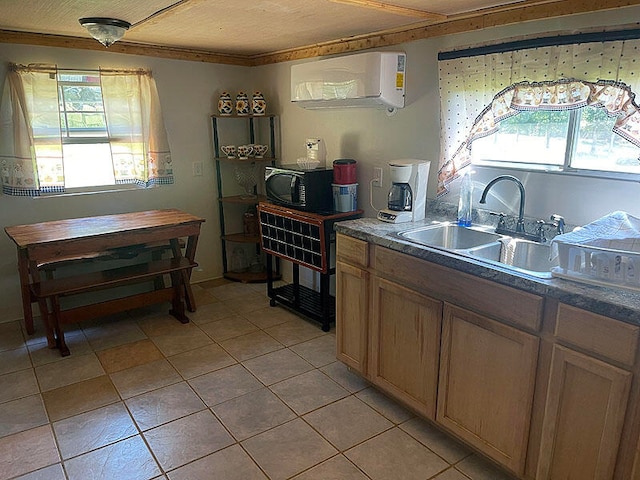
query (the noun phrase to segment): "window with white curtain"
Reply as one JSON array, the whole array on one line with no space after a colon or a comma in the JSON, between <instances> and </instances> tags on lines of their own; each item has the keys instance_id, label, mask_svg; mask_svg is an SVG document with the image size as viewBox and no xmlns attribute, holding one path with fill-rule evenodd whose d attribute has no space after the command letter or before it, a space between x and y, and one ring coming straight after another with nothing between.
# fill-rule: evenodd
<instances>
[{"instance_id":1,"label":"window with white curtain","mask_svg":"<svg viewBox=\"0 0 640 480\"><path fill-rule=\"evenodd\" d=\"M640 146L621 132L616 125L624 114L617 112L610 112L599 102L594 105L585 105L567 110L523 110L501 121L493 133L474 140L471 147L471 159L473 164L497 166L504 168L512 168L561 172L578 172L594 176L624 178L623 174L631 174L630 178L640 173Z\"/></svg>"},{"instance_id":2,"label":"window with white curtain","mask_svg":"<svg viewBox=\"0 0 640 480\"><path fill-rule=\"evenodd\" d=\"M54 66L33 65L25 66L11 64L9 69L0 111L0 169L3 193L11 195L32 196L54 193L82 191L95 191L106 186L150 186L173 183L173 168L155 84L149 71L102 69L98 71L75 71L59 69Z\"/></svg>"},{"instance_id":3,"label":"window with white curtain","mask_svg":"<svg viewBox=\"0 0 640 480\"><path fill-rule=\"evenodd\" d=\"M460 170L471 163L521 169L576 173L602 177L614 176L637 180L640 173L640 111L634 97L640 86L640 63L636 65L640 40L621 40L557 45L441 60L439 64L440 81L442 142L439 175L439 194L446 193L448 183L457 177Z\"/></svg>"},{"instance_id":4,"label":"window with white curtain","mask_svg":"<svg viewBox=\"0 0 640 480\"><path fill-rule=\"evenodd\" d=\"M58 92L60 116L63 164L48 161L49 157L46 153L47 137L46 132L39 132L34 124L34 136L40 140L36 145L36 153L40 183L44 186L63 185L67 188L90 187L116 184L115 179L99 75L94 72L58 72Z\"/></svg>"}]
</instances>

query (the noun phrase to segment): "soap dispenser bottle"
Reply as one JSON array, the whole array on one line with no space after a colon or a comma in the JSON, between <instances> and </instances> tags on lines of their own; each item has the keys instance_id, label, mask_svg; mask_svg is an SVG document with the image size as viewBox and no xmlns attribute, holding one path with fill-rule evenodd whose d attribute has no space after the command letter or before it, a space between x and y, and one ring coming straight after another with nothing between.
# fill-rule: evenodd
<instances>
[{"instance_id":1,"label":"soap dispenser bottle","mask_svg":"<svg viewBox=\"0 0 640 480\"><path fill-rule=\"evenodd\" d=\"M470 227L472 223L472 194L473 186L471 176L471 172L468 170L463 176L461 181L459 202L457 216L457 224L460 226Z\"/></svg>"}]
</instances>

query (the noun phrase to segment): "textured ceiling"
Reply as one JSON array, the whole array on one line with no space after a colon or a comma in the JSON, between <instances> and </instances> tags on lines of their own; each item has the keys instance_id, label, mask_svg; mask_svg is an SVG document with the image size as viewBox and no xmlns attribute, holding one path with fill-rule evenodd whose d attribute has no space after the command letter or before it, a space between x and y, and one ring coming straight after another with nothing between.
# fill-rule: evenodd
<instances>
[{"instance_id":1,"label":"textured ceiling","mask_svg":"<svg viewBox=\"0 0 640 480\"><path fill-rule=\"evenodd\" d=\"M382 9L322 0L147 0L143 1L121 0L1 0L0 5L0 29L88 38L88 32L78 24L78 18L103 16L125 20L133 25L123 40L144 44L196 49L229 54L256 55L315 44L375 32L401 28L424 23L426 19L389 12ZM435 0L431 1L411 0L393 0L394 5L450 16L498 5L519 2L511 0Z\"/></svg>"},{"instance_id":2,"label":"textured ceiling","mask_svg":"<svg viewBox=\"0 0 640 480\"><path fill-rule=\"evenodd\" d=\"M577 0L266 0L0 0L0 42L7 42L94 49L103 49L77 21L83 17L109 17L128 21L132 26L121 41L110 47L111 51L226 63L255 64L358 50L400 43L428 36L447 34L516 22L640 4L640 0L601 0L594 2Z\"/></svg>"}]
</instances>

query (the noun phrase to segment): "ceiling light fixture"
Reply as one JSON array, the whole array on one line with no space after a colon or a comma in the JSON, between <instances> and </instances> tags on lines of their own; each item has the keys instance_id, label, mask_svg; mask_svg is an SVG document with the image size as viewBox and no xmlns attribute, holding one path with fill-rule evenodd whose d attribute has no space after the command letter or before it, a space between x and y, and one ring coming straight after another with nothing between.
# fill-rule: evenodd
<instances>
[{"instance_id":1,"label":"ceiling light fixture","mask_svg":"<svg viewBox=\"0 0 640 480\"><path fill-rule=\"evenodd\" d=\"M92 37L97 40L106 47L108 47L122 38L125 32L130 28L131 24L125 21L111 18L94 17L80 18L79 23L86 28Z\"/></svg>"}]
</instances>

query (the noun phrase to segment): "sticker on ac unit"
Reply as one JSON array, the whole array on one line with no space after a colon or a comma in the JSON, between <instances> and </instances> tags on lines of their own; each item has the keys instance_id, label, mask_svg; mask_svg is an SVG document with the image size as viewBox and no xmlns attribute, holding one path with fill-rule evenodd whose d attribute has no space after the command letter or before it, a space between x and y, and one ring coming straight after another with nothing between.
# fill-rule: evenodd
<instances>
[{"instance_id":1,"label":"sticker on ac unit","mask_svg":"<svg viewBox=\"0 0 640 480\"><path fill-rule=\"evenodd\" d=\"M397 60L396 84L396 90L404 90L405 73L405 69L406 55L398 55Z\"/></svg>"}]
</instances>

